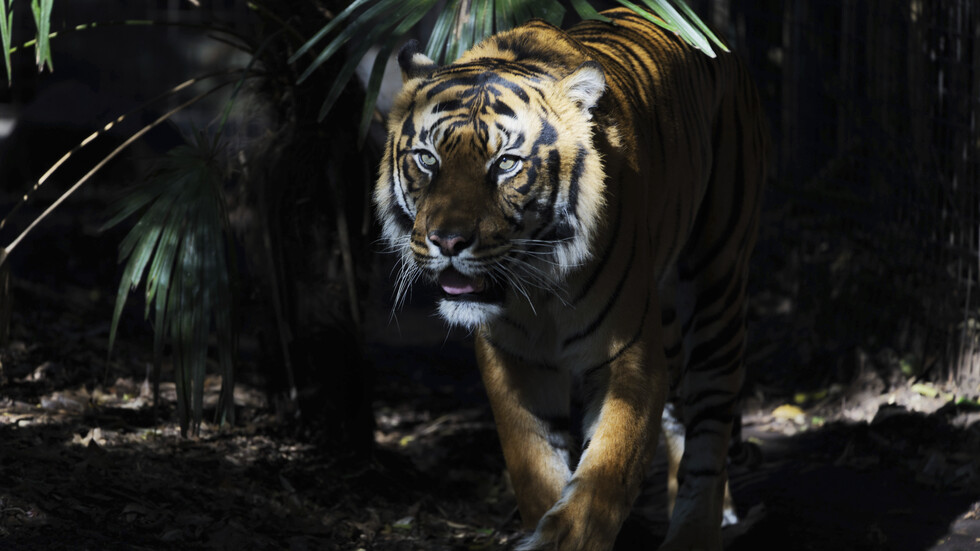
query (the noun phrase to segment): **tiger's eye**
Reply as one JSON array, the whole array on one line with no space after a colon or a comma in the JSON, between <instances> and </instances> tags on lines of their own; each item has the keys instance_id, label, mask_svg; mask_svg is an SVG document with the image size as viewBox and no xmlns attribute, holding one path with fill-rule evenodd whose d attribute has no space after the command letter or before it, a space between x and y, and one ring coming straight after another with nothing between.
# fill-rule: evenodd
<instances>
[{"instance_id":1,"label":"tiger's eye","mask_svg":"<svg viewBox=\"0 0 980 551\"><path fill-rule=\"evenodd\" d=\"M505 172L513 169L518 165L518 160L513 157L507 156L503 156L497 163L497 168L500 170Z\"/></svg>"},{"instance_id":2,"label":"tiger's eye","mask_svg":"<svg viewBox=\"0 0 980 551\"><path fill-rule=\"evenodd\" d=\"M418 161L424 166L428 168L435 167L437 163L437 159L429 153L425 152L421 152L417 154Z\"/></svg>"}]
</instances>

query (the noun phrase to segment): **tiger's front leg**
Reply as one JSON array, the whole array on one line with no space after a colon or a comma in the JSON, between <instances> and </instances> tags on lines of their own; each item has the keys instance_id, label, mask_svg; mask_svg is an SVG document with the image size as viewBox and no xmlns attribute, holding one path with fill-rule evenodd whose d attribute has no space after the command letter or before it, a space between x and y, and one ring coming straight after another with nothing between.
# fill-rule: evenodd
<instances>
[{"instance_id":1,"label":"tiger's front leg","mask_svg":"<svg viewBox=\"0 0 980 551\"><path fill-rule=\"evenodd\" d=\"M525 550L600 551L611 549L639 491L644 474L655 449L666 391L666 376L661 345L640 341L630 346L611 362L586 374L586 392L591 398L585 420L585 441L583 453L575 472L561 471L567 480L556 493L554 484L560 479L546 465L555 464L542 445L547 440L536 434L538 421L518 412L527 410L517 405L518 400L502 395L507 389L504 385L487 384L507 463L525 524L537 523L535 531L518 549ZM485 343L479 346L482 365L489 348ZM524 420L524 428L514 428L512 420ZM526 389L510 395L518 398Z\"/></svg>"},{"instance_id":2,"label":"tiger's front leg","mask_svg":"<svg viewBox=\"0 0 980 551\"><path fill-rule=\"evenodd\" d=\"M541 366L532 365L493 347L481 336L476 337L476 355L481 374L493 411L499 437L525 529L533 529L540 519L560 498L562 490L571 476L570 464L571 438L567 430L569 425L570 381L567 374Z\"/></svg>"}]
</instances>

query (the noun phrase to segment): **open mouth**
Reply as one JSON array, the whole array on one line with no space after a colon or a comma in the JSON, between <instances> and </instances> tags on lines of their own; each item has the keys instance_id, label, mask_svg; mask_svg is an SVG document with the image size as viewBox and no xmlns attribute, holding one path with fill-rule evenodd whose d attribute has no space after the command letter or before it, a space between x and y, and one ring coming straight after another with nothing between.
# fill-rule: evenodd
<instances>
[{"instance_id":1,"label":"open mouth","mask_svg":"<svg viewBox=\"0 0 980 551\"><path fill-rule=\"evenodd\" d=\"M438 277L438 283L444 293L444 299L452 301L495 302L503 302L503 290L482 276L470 277L461 273L453 267L449 267L440 273Z\"/></svg>"}]
</instances>

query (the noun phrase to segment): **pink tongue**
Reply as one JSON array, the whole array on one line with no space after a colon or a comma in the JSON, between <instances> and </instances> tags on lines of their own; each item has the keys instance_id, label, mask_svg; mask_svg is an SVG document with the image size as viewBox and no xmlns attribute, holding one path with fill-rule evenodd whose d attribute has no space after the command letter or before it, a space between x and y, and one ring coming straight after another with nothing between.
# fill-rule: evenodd
<instances>
[{"instance_id":1,"label":"pink tongue","mask_svg":"<svg viewBox=\"0 0 980 551\"><path fill-rule=\"evenodd\" d=\"M451 267L439 274L438 283L447 294L456 295L467 293L474 293L482 290L482 283L472 278L466 276Z\"/></svg>"}]
</instances>

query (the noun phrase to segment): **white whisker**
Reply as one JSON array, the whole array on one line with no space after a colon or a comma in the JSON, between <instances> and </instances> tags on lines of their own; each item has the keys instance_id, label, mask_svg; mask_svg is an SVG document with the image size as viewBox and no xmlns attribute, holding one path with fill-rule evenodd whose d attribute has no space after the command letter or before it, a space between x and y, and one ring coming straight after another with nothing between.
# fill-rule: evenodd
<instances>
[{"instance_id":1,"label":"white whisker","mask_svg":"<svg viewBox=\"0 0 980 551\"><path fill-rule=\"evenodd\" d=\"M524 297L534 314L537 314L534 302L530 297L527 290L524 285L524 281L520 278L505 264L501 263L492 265L490 275L497 274L503 277L510 287Z\"/></svg>"}]
</instances>

